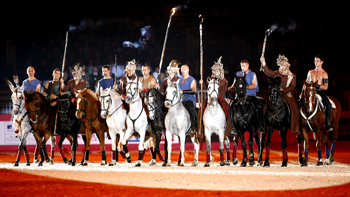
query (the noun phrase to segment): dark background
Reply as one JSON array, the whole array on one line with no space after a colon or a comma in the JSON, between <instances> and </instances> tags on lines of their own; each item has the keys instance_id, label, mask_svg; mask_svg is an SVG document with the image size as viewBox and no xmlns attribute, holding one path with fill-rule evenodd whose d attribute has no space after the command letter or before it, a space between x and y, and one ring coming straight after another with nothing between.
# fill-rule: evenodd
<instances>
[{"instance_id":1,"label":"dark background","mask_svg":"<svg viewBox=\"0 0 350 197\"><path fill-rule=\"evenodd\" d=\"M12 74L19 73L21 83L27 77L26 68L31 64L36 70L36 78L43 81L51 79L52 70L57 67L61 69L65 38L65 31L68 24L83 28L69 33L66 68L78 62L89 67L107 64L114 64L114 50L119 49L118 64L124 64L134 58L141 64L148 63L154 70L159 64L166 28L169 18L171 8L177 6L183 8L175 13L172 20L162 68L163 73L171 59L176 59L183 63L189 64L192 75L199 79L199 43L198 14L204 15L203 33L205 77L211 74L210 68L221 55L226 73L225 77L232 83L234 73L240 69L240 61L244 59L249 60L251 70L257 73L260 89L266 89L267 77L259 71L262 45L265 30L273 24L286 28L291 23L296 25L294 29L283 33L276 30L268 38L265 56L269 67L277 70L276 59L279 54L284 54L291 61L291 71L297 75L298 89L302 88L302 80L306 79L307 71L314 68L313 57L319 54L325 56L324 69L328 72L331 83L330 89L343 90L348 90L350 79L346 73L350 64L349 58L348 15L345 9L346 5L318 2L291 1L265 4L265 2L220 1L159 1L115 1L111 3L101 2L87 2L80 4L69 2L48 2L43 4L17 3L4 7L1 15L0 40L0 51L1 77L12 78ZM122 48L123 41L136 41L141 37L140 28L150 24L153 33L145 49ZM6 86L2 81L0 90L7 90Z\"/></svg>"}]
</instances>

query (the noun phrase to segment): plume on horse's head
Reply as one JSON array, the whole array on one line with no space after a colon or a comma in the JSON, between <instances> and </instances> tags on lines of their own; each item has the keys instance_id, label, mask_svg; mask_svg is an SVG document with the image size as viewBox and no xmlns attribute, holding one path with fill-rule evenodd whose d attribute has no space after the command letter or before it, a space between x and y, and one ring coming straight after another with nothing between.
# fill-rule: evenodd
<instances>
[{"instance_id":1,"label":"plume on horse's head","mask_svg":"<svg viewBox=\"0 0 350 197\"><path fill-rule=\"evenodd\" d=\"M243 105L246 103L247 97L247 87L246 76L243 72L243 76L236 76L235 79L235 93L240 104Z\"/></svg>"}]
</instances>

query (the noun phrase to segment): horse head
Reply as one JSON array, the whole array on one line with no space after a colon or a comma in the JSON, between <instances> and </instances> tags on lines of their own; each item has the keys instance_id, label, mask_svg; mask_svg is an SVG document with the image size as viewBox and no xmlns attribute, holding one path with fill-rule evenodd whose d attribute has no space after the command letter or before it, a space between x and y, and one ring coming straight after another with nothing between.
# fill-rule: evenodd
<instances>
[{"instance_id":1,"label":"horse head","mask_svg":"<svg viewBox=\"0 0 350 197\"><path fill-rule=\"evenodd\" d=\"M147 91L146 95L144 99L144 102L147 108L149 118L151 119L149 120L153 120L156 118L157 114L157 109L162 107L162 100L159 96L159 94L156 94L157 89L153 88L148 91Z\"/></svg>"},{"instance_id":2,"label":"horse head","mask_svg":"<svg viewBox=\"0 0 350 197\"><path fill-rule=\"evenodd\" d=\"M166 91L166 98L164 103L165 107L170 108L172 107L181 101L181 94L180 89L178 84L179 82L179 78L176 82L168 80L168 85Z\"/></svg>"},{"instance_id":3,"label":"horse head","mask_svg":"<svg viewBox=\"0 0 350 197\"><path fill-rule=\"evenodd\" d=\"M209 103L212 104L216 104L214 105L218 104L219 88L219 83L220 79L216 79L214 78L210 79L210 77L207 78L208 88L208 95Z\"/></svg>"},{"instance_id":4,"label":"horse head","mask_svg":"<svg viewBox=\"0 0 350 197\"><path fill-rule=\"evenodd\" d=\"M107 119L106 118L109 113L109 111L112 105L112 101L110 93L112 89L108 88L104 90L103 91L101 86L100 88L100 91L99 100L101 104L101 114L100 114L103 119Z\"/></svg>"},{"instance_id":5,"label":"horse head","mask_svg":"<svg viewBox=\"0 0 350 197\"><path fill-rule=\"evenodd\" d=\"M66 92L66 93L59 94L57 106L57 109L60 121L63 122L65 122L66 121L68 117L68 113L70 105L71 105L70 100L71 93L70 92Z\"/></svg>"},{"instance_id":6,"label":"horse head","mask_svg":"<svg viewBox=\"0 0 350 197\"><path fill-rule=\"evenodd\" d=\"M304 94L304 105L308 113L310 113L314 111L316 107L316 91L318 83L316 80L316 82L312 82L308 83L305 81L304 82L304 87L305 85Z\"/></svg>"},{"instance_id":7,"label":"horse head","mask_svg":"<svg viewBox=\"0 0 350 197\"><path fill-rule=\"evenodd\" d=\"M12 113L13 115L17 115L20 111L21 106L24 105L24 98L23 89L23 85L19 87L14 87L14 86L9 79L5 78L4 79L4 80L9 87L12 92L11 99L13 104L13 108Z\"/></svg>"},{"instance_id":8,"label":"horse head","mask_svg":"<svg viewBox=\"0 0 350 197\"><path fill-rule=\"evenodd\" d=\"M39 116L39 115L43 113L43 110L50 109L49 105L47 101L44 96L40 93L32 91L26 91L24 92L25 102L26 104L29 112L28 115L29 119L34 123L36 123L37 119ZM31 114L35 114L35 118L34 120L32 119L33 115Z\"/></svg>"},{"instance_id":9,"label":"horse head","mask_svg":"<svg viewBox=\"0 0 350 197\"><path fill-rule=\"evenodd\" d=\"M139 94L138 90L141 83L139 85L137 76L135 79L130 79L127 77L126 76L127 82L126 89L126 93L125 102L128 104L132 103L139 99Z\"/></svg>"},{"instance_id":10,"label":"horse head","mask_svg":"<svg viewBox=\"0 0 350 197\"><path fill-rule=\"evenodd\" d=\"M277 76L276 77L268 79L269 85L268 91L269 93L268 100L271 106L275 106L279 108L282 107L283 100L282 97L283 91L282 91L280 86L281 84L281 78Z\"/></svg>"},{"instance_id":11,"label":"horse head","mask_svg":"<svg viewBox=\"0 0 350 197\"><path fill-rule=\"evenodd\" d=\"M236 76L235 79L235 94L237 98L240 105L244 105L246 103L247 97L247 87L246 76L244 73L242 77Z\"/></svg>"},{"instance_id":12,"label":"horse head","mask_svg":"<svg viewBox=\"0 0 350 197\"><path fill-rule=\"evenodd\" d=\"M87 90L86 88L82 90L74 90L77 104L76 113L77 114L75 114L78 119L80 119L86 114L85 110L87 106L86 90Z\"/></svg>"}]
</instances>

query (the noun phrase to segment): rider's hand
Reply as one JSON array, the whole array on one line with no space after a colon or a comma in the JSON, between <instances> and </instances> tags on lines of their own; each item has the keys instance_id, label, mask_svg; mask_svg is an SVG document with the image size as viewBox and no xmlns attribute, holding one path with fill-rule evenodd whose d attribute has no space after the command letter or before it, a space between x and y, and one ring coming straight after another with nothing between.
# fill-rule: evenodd
<instances>
[{"instance_id":1,"label":"rider's hand","mask_svg":"<svg viewBox=\"0 0 350 197\"><path fill-rule=\"evenodd\" d=\"M262 66L265 67L266 66L266 62L264 57L263 55L260 59Z\"/></svg>"},{"instance_id":2,"label":"rider's hand","mask_svg":"<svg viewBox=\"0 0 350 197\"><path fill-rule=\"evenodd\" d=\"M203 80L199 80L199 84L203 84Z\"/></svg>"}]
</instances>

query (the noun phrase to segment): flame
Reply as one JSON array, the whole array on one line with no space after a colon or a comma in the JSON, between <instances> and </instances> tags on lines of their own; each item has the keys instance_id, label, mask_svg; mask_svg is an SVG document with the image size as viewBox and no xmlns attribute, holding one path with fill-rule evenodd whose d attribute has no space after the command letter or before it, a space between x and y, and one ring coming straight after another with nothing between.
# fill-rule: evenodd
<instances>
[{"instance_id":1,"label":"flame","mask_svg":"<svg viewBox=\"0 0 350 197\"><path fill-rule=\"evenodd\" d=\"M173 17L174 13L175 15L176 9L175 7L171 9L172 13L171 14Z\"/></svg>"}]
</instances>

